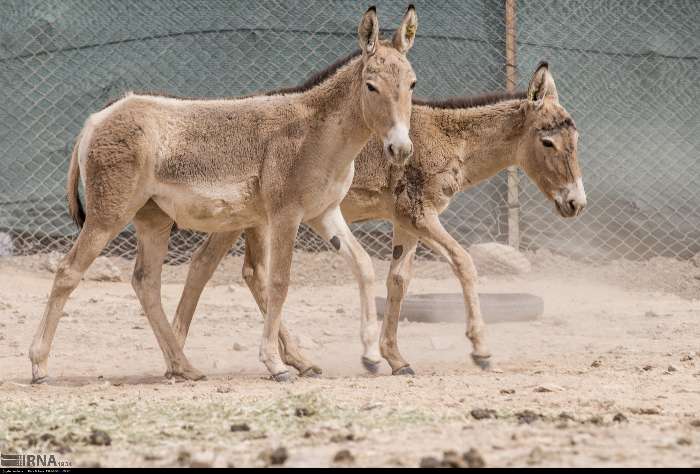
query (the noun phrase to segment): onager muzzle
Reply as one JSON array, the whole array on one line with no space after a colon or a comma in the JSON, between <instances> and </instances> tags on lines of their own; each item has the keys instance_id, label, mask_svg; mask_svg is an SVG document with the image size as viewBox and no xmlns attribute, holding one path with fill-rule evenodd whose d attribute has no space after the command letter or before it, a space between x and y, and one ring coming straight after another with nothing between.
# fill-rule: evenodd
<instances>
[{"instance_id":1,"label":"onager muzzle","mask_svg":"<svg viewBox=\"0 0 700 474\"><path fill-rule=\"evenodd\" d=\"M398 124L391 128L387 136L383 139L384 147L384 151L393 164L400 165L405 165L408 160L413 154L413 145L409 135L408 127L402 124Z\"/></svg>"},{"instance_id":2,"label":"onager muzzle","mask_svg":"<svg viewBox=\"0 0 700 474\"><path fill-rule=\"evenodd\" d=\"M580 215L587 203L586 195L582 180L579 176L575 182L568 184L557 192L554 199L557 209L563 217L572 217Z\"/></svg>"}]
</instances>

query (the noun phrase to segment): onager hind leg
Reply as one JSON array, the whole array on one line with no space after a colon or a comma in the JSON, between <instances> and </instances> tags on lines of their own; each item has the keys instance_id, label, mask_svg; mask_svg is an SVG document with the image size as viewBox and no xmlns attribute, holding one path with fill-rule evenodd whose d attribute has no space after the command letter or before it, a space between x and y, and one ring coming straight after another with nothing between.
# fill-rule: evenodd
<instances>
[{"instance_id":1,"label":"onager hind leg","mask_svg":"<svg viewBox=\"0 0 700 474\"><path fill-rule=\"evenodd\" d=\"M164 355L167 368L166 376L177 376L192 380L198 380L204 377L202 373L192 367L182 351L163 310L161 298L161 278L162 266L167 253L169 237L173 222L171 218L150 201L137 213L133 221L138 237L138 245L137 256L132 281L132 285L142 305L144 311Z\"/></svg>"},{"instance_id":2,"label":"onager hind leg","mask_svg":"<svg viewBox=\"0 0 700 474\"><path fill-rule=\"evenodd\" d=\"M267 318L267 287L266 283L268 278L267 267L269 253L266 239L267 235L263 228L246 229L245 234L246 238L245 255L242 273L243 278L254 297L263 317ZM283 362L287 365L294 367L302 377L316 377L322 374L322 370L311 362L303 355L294 338L288 331L283 323L280 323L280 331L279 347Z\"/></svg>"},{"instance_id":3,"label":"onager hind leg","mask_svg":"<svg viewBox=\"0 0 700 474\"><path fill-rule=\"evenodd\" d=\"M210 234L204 242L192 256L183 292L180 298L172 326L180 347L184 348L185 343L196 307L206 284L211 278L218 265L235 243L242 232L239 231Z\"/></svg>"},{"instance_id":4,"label":"onager hind leg","mask_svg":"<svg viewBox=\"0 0 700 474\"><path fill-rule=\"evenodd\" d=\"M218 265L239 237L240 232L223 232L211 234L193 256L190 265L184 290L179 303L173 323L173 329L181 347L184 347L192 318L203 289ZM266 245L258 230L248 229L246 233L246 247L244 264L242 272L244 280L252 293L264 318L266 312L266 280L268 276L266 269ZM280 349L282 358L285 364L295 367L299 372L301 376L314 376L322 374L321 369L310 362L303 356L294 339L287 331L284 324L280 324Z\"/></svg>"},{"instance_id":5,"label":"onager hind leg","mask_svg":"<svg viewBox=\"0 0 700 474\"><path fill-rule=\"evenodd\" d=\"M418 241L416 237L408 233L398 225L394 225L393 234L393 254L390 269L387 278L387 302L382 327L380 343L381 354L391 366L393 375L414 375L415 373L399 352L397 340L398 325L402 302L406 294L412 275L412 265Z\"/></svg>"},{"instance_id":6,"label":"onager hind leg","mask_svg":"<svg viewBox=\"0 0 700 474\"><path fill-rule=\"evenodd\" d=\"M360 287L361 311L361 338L364 349L362 359L362 363L369 372L376 373L380 362L380 357L378 343L378 328L373 288L375 276L372 260L353 235L342 215L340 208L335 207L309 223L314 230L331 244L350 265L354 275Z\"/></svg>"},{"instance_id":7,"label":"onager hind leg","mask_svg":"<svg viewBox=\"0 0 700 474\"><path fill-rule=\"evenodd\" d=\"M482 369L489 369L491 354L487 347L485 332L485 324L482 317L478 294L476 290L477 273L472 260L468 253L462 247L444 228L435 214L429 214L411 231L417 231L421 240L447 260L461 284L465 301L465 306L468 310L466 335L474 347L471 355L474 362Z\"/></svg>"},{"instance_id":8,"label":"onager hind leg","mask_svg":"<svg viewBox=\"0 0 700 474\"><path fill-rule=\"evenodd\" d=\"M279 338L282 310L288 291L294 243L302 217L293 211L289 214L279 213L270 216L269 223L270 238L266 243L270 251L269 262L270 267L267 280L267 306L268 313L264 320L264 327L260 350L260 359L265 365L275 381L285 382L290 380L290 374L280 356L279 347Z\"/></svg>"},{"instance_id":9,"label":"onager hind leg","mask_svg":"<svg viewBox=\"0 0 700 474\"><path fill-rule=\"evenodd\" d=\"M30 348L29 355L32 365L32 383L42 383L48 379L48 357L53 339L66 302L70 295L79 283L84 273L106 245L120 230L122 226L106 229L94 225L92 220L88 218L77 239L70 251L62 260L58 267L46 308Z\"/></svg>"}]
</instances>

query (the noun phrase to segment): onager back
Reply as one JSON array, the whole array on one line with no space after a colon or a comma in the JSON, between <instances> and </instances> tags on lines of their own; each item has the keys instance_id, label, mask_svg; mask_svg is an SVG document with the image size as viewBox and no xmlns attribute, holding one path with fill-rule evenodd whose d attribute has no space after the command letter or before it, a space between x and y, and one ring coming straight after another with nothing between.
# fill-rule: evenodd
<instances>
[{"instance_id":1,"label":"onager back","mask_svg":"<svg viewBox=\"0 0 700 474\"><path fill-rule=\"evenodd\" d=\"M34 383L47 378L47 358L63 306L85 271L109 241L132 221L140 241L132 283L166 360L167 374L196 380L204 376L190 365L165 316L160 299L161 270L172 225L207 232L228 232L248 228L265 228L267 239L260 246L269 249L265 301L268 312L259 356L275 380L286 381L290 376L279 355L278 340L282 306L286 298L294 240L300 223L306 220L349 249L358 247L340 214L339 205L350 186L354 172L353 161L373 133L382 138L387 158L403 163L413 151L409 135L412 90L416 77L405 55L412 45L418 21L411 5L391 41L380 40L378 20L373 6L364 14L358 29L360 51L325 71L301 87L238 99L200 100L129 94L90 117L81 131L71 159L68 181L69 208L79 226L84 220L77 193L79 176L84 182L86 204L83 229L72 249L60 264L46 309L30 350Z\"/></svg>"},{"instance_id":2,"label":"onager back","mask_svg":"<svg viewBox=\"0 0 700 474\"><path fill-rule=\"evenodd\" d=\"M473 186L511 165L520 166L535 183L563 217L577 216L587 204L577 154L578 133L571 117L559 102L556 87L547 64L543 63L536 69L526 93L457 98L444 101L414 100L411 135L415 148L414 158L405 166L396 166L382 159L381 143L373 138L356 159L356 174L350 190L341 205L343 216L350 222L372 219L387 219L393 222L393 257L387 281L387 303L380 340L381 354L391 366L393 374L414 374L398 349L397 332L401 305L412 275L412 262L419 239L448 261L461 284L467 309L467 335L473 346L472 358L482 368L488 368L490 359L476 288L476 271L469 255L443 227L438 217L457 193ZM179 339L184 340L199 296L218 263L238 238L238 233L212 234L193 258L174 323ZM246 258L244 264L244 278L255 295L264 291L257 282L265 281L264 269L256 250L263 235L246 231ZM287 360L302 368L313 364L305 359L285 330L281 332ZM363 299L372 298L373 274L370 268L356 276ZM376 371L378 367L363 358L367 370ZM368 317L362 307L362 324Z\"/></svg>"}]
</instances>

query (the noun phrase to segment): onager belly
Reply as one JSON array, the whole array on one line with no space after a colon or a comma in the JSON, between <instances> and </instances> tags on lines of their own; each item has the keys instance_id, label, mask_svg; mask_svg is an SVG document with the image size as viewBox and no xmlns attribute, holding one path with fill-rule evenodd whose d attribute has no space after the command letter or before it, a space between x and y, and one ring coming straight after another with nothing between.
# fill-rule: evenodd
<instances>
[{"instance_id":1,"label":"onager belly","mask_svg":"<svg viewBox=\"0 0 700 474\"><path fill-rule=\"evenodd\" d=\"M153 199L176 223L178 227L211 233L241 229L257 225L264 219L260 207L257 177L251 177L245 181L237 183L194 184L162 184Z\"/></svg>"}]
</instances>

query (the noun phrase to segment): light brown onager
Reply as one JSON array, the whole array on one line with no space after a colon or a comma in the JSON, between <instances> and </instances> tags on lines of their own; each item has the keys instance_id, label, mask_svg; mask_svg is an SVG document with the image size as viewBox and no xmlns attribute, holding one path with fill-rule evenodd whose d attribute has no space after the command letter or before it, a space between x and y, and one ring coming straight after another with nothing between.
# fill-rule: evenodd
<instances>
[{"instance_id":1,"label":"light brown onager","mask_svg":"<svg viewBox=\"0 0 700 474\"><path fill-rule=\"evenodd\" d=\"M472 358L483 368L487 367L490 356L484 333L485 328L475 287L476 272L470 256L444 228L438 218L456 193L473 186L511 165L519 165L565 218L578 215L587 203L577 159L577 133L573 120L559 102L555 85L546 63L542 63L533 75L527 94L497 94L489 96L457 98L441 102L414 100L411 129L411 137L416 150L413 159L405 168L387 163L382 157L381 144L373 139L356 159L356 174L350 190L341 205L344 217L350 222L372 219L389 219L394 225L393 258L387 281L388 299L381 335L381 354L389 363L394 374L413 374L412 370L398 350L397 331L400 310L411 276L412 262L419 239L447 259L461 284L467 309L467 336L473 344ZM199 296L220 260L237 240L239 233L218 233L210 236L194 256L174 322L174 329L183 342ZM263 300L266 266L259 242L265 238L258 229L252 232L246 231L247 244L243 275L264 314L266 310ZM356 276L361 289L363 326L375 316L372 301L373 270L369 263L355 266L361 270ZM286 349L285 361L302 371L312 364L304 358L287 331L283 331L281 343ZM378 367L366 358L362 360L367 369L374 372ZM359 261L368 262L369 258L363 252Z\"/></svg>"},{"instance_id":2,"label":"light brown onager","mask_svg":"<svg viewBox=\"0 0 700 474\"><path fill-rule=\"evenodd\" d=\"M190 365L165 316L160 299L161 270L172 225L207 232L229 232L247 228L265 228L265 239L257 244L269 248L269 265L260 297L268 309L259 356L275 380L286 381L290 376L280 357L278 343L282 307L287 294L294 241L300 222L308 222L325 235L334 236L356 256L362 251L340 214L339 205L350 186L354 171L353 160L373 134L382 137L388 158L403 163L413 151L408 132L415 75L405 53L412 47L417 25L415 10L410 5L392 41L379 40L379 23L373 6L364 15L358 28L360 51L299 87L239 99L197 100L130 94L89 118L79 136L71 161L68 180L69 207L78 225L83 223L77 191L79 176L84 180L86 208L84 225L76 242L59 267L45 312L30 350L34 383L47 378L47 361L51 343L65 302L94 258L125 225L133 221L139 241L132 283L164 355L169 374L197 380L203 375Z\"/></svg>"}]
</instances>

